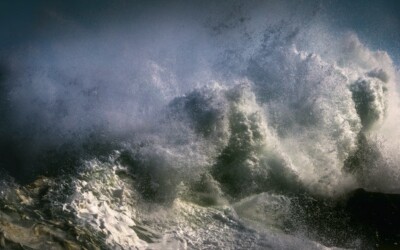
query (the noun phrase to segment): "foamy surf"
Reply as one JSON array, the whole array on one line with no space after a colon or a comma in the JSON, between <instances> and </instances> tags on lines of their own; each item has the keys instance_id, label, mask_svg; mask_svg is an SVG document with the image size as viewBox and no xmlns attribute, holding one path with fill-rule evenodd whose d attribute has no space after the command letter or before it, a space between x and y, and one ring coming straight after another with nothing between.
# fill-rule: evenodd
<instances>
[{"instance_id":1,"label":"foamy surf","mask_svg":"<svg viewBox=\"0 0 400 250\"><path fill-rule=\"evenodd\" d=\"M50 5L42 10L55 26L40 29L30 40L0 54L0 110L1 166L0 201L0 247L7 249L27 248L32 249L367 249L395 247L399 244L400 215L396 209L400 207L399 130L397 124L400 115L398 89L399 73L393 48L372 46L365 33L340 29L330 22L329 4L316 1L300 2L255 1L251 4L243 1L210 4L173 2L168 4L110 3L102 16L81 14L75 17L64 5ZM119 16L113 11L123 10L128 14Z\"/></svg>"}]
</instances>

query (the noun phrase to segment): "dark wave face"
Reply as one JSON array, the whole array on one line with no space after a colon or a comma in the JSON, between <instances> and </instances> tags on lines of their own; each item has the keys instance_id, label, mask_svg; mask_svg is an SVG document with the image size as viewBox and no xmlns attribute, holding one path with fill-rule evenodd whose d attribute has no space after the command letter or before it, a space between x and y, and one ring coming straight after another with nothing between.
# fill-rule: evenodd
<instances>
[{"instance_id":1,"label":"dark wave face","mask_svg":"<svg viewBox=\"0 0 400 250\"><path fill-rule=\"evenodd\" d=\"M400 6L397 2L343 1L228 1L221 3L210 1L43 1L28 3L0 3L0 181L0 247L7 249L194 249L396 249L400 241L400 180L399 77Z\"/></svg>"}]
</instances>

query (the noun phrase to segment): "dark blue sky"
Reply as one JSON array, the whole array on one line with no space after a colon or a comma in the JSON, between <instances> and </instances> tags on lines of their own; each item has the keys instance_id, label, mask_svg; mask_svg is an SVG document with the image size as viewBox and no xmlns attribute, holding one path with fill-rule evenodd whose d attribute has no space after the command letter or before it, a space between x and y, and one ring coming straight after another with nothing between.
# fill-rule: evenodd
<instances>
[{"instance_id":1,"label":"dark blue sky","mask_svg":"<svg viewBox=\"0 0 400 250\"><path fill-rule=\"evenodd\" d=\"M68 18L94 32L103 25L104 21L123 22L125 17L139 15L142 11L153 7L176 6L183 3L187 6L189 2L181 1L159 1L117 0L113 1L99 0L71 0L67 1L55 0L43 0L31 1L5 0L0 2L0 51L3 55L17 46L26 42L33 38L44 29L63 29L63 22L59 20L54 24L56 13L60 13ZM398 65L400 61L400 1L394 0L328 0L320 2L322 14L333 28L340 30L347 30L354 31L358 34L362 41L374 49L387 50ZM192 5L198 7L198 1Z\"/></svg>"},{"instance_id":2,"label":"dark blue sky","mask_svg":"<svg viewBox=\"0 0 400 250\"><path fill-rule=\"evenodd\" d=\"M360 39L373 49L387 50L398 66L400 62L400 1L396 0L354 0L350 1L344 0L335 0L333 1L324 1L325 11L329 23L335 28L342 30L347 29L356 32Z\"/></svg>"}]
</instances>

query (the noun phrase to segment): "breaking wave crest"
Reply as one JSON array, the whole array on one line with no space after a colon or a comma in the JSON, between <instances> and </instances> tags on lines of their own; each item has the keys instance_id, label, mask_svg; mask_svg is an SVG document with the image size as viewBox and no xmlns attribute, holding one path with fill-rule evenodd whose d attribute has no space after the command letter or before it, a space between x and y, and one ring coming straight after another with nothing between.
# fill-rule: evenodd
<instances>
[{"instance_id":1,"label":"breaking wave crest","mask_svg":"<svg viewBox=\"0 0 400 250\"><path fill-rule=\"evenodd\" d=\"M180 58L174 58L164 48L171 49L169 43L144 45L153 37L142 38L138 41L147 52L127 51L125 57L116 61L122 71L110 72L103 66L76 59L56 50L54 64L43 63L40 55L29 53L29 60L20 64L27 70L11 80L20 83L9 88L10 120L16 130L22 131L32 122L31 132L16 133L12 139L24 145L14 150L42 168L21 167L26 172L49 174L28 185L18 184L8 179L2 182L1 203L12 211L29 214L31 223L42 223L42 228L57 228L55 232L39 236L22 225L17 228L2 228L7 242L18 241L11 236L17 229L26 236L19 243L32 248L78 246L118 249L291 249L323 249L330 247L363 248L371 242L352 225L344 208L338 206L352 191L361 188L371 192L399 193L400 186L399 130L396 125L399 117L398 72L387 52L369 50L354 33L343 34L326 51L323 37L310 37L317 24L304 22L298 27L289 24L301 17L271 21L260 29L259 18L247 20L245 14L242 20L227 16L226 26L211 18L204 29L194 26L211 41L193 48L194 52L174 50ZM1 214L10 223L17 214L7 210ZM130 67L127 62L140 56L147 59ZM197 31L186 29L180 40L186 40ZM200 53L194 66L186 65L193 54ZM74 62L83 63L83 70L75 69ZM155 45L160 55L149 53ZM34 141L37 148L21 143ZM223 47L212 45L226 39ZM91 54L79 48L88 59ZM104 44L93 44L97 48L103 48ZM130 71L126 79L120 76ZM58 58L68 58L63 63Z\"/></svg>"}]
</instances>

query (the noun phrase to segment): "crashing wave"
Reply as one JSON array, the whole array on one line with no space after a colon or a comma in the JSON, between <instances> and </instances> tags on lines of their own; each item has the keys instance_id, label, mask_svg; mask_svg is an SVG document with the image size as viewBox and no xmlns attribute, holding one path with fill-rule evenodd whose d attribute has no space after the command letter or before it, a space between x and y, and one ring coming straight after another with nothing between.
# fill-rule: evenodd
<instances>
[{"instance_id":1,"label":"crashing wave","mask_svg":"<svg viewBox=\"0 0 400 250\"><path fill-rule=\"evenodd\" d=\"M389 193L399 192L400 160L398 153L400 133L397 123L399 117L398 76L394 63L385 51L373 51L363 44L355 34L344 35L342 39L331 39L328 49L324 38L332 34L314 33L318 25L286 12L285 8L271 2L269 7L283 15L270 16L267 23L259 15L248 19L245 6L238 7L238 13L210 18L202 29L197 26L180 37L191 45L169 49L176 40L160 42L149 35L133 39L142 46L124 50L115 62L117 71L109 71L109 61L84 49L79 42L54 53L54 62L43 61L41 53L27 53L28 60L15 63L16 76L8 81L9 121L3 124L12 128L8 141L16 141L6 152L15 153L22 168L7 167L16 173L23 172L26 176L37 171L50 175L27 185L17 184L10 180L0 182L0 246L12 248L19 245L35 249L51 248L126 249L325 249L329 247L364 248L383 242L390 232L369 226L352 220L359 207L355 200L368 200L370 194L356 189ZM100 50L105 46L86 38L82 41ZM81 52L79 59L67 56L69 50ZM199 39L201 45L192 46L192 36ZM306 12L314 16L312 8Z\"/></svg>"}]
</instances>

